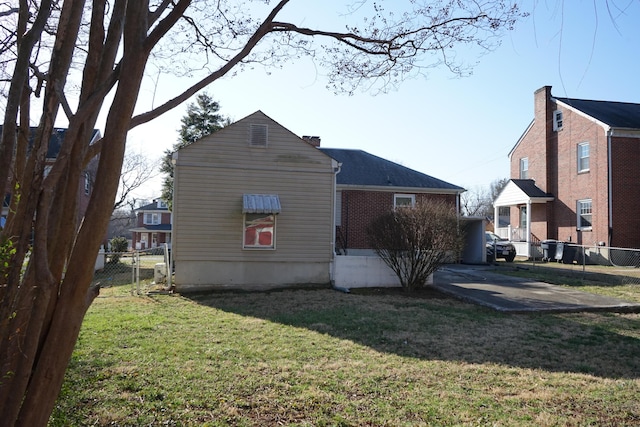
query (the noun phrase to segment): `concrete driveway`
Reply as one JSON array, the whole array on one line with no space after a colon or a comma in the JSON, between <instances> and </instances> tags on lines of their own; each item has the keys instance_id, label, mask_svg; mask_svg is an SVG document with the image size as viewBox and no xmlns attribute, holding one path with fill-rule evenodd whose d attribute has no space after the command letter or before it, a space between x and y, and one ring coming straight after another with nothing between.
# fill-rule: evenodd
<instances>
[{"instance_id":1,"label":"concrete driveway","mask_svg":"<svg viewBox=\"0 0 640 427\"><path fill-rule=\"evenodd\" d=\"M488 266L460 265L445 265L434 274L434 286L441 291L468 302L474 303L503 312L516 313L539 312L579 312L583 311L640 312L640 304L571 289L564 287L496 273L494 267Z\"/></svg>"}]
</instances>

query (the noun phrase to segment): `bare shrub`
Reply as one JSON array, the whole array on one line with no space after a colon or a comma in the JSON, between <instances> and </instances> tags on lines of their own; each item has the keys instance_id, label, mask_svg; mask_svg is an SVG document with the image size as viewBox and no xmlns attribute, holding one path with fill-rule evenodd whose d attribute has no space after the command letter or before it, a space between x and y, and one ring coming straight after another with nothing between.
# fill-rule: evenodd
<instances>
[{"instance_id":1,"label":"bare shrub","mask_svg":"<svg viewBox=\"0 0 640 427\"><path fill-rule=\"evenodd\" d=\"M457 213L451 204L440 201L421 202L412 208L407 207L392 210L375 219L367 228L369 244L384 261L397 274L403 288L408 291L424 286L429 276L451 256L457 257L463 246L463 234L459 226Z\"/></svg>"}]
</instances>

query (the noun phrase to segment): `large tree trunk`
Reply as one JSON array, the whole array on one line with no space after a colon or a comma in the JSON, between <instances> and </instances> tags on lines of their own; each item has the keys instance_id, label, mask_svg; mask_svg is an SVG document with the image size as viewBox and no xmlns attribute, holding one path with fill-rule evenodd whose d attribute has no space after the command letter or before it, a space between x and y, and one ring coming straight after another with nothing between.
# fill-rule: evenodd
<instances>
[{"instance_id":1,"label":"large tree trunk","mask_svg":"<svg viewBox=\"0 0 640 427\"><path fill-rule=\"evenodd\" d=\"M67 365L72 353L86 310L96 293L87 294L93 274L93 266L103 235L95 230L106 230L109 221L119 182L120 170L124 156L126 136L146 62L142 44L144 37L135 33L125 35L125 44L128 36L132 38L124 57L122 64L127 71L126 76L120 79L117 91L108 116L95 186L83 225L79 230L74 248L69 261L49 330L41 347L31 380L35 386L27 390L26 398L22 406L18 424L28 426L45 425L55 403L57 392L61 387ZM129 3L127 19L136 19L142 31L142 35L146 34L143 16L138 12L147 10L143 1Z\"/></svg>"},{"instance_id":2,"label":"large tree trunk","mask_svg":"<svg viewBox=\"0 0 640 427\"><path fill-rule=\"evenodd\" d=\"M36 214L33 231L35 237L27 270L20 286L4 286L2 306L2 371L7 373L0 384L0 399L3 403L0 413L3 425L45 426L52 411L86 311L98 292L98 288L90 289L95 259L112 211L124 155L126 138L149 52L144 47L147 30L148 2L139 0L135 2L117 1L114 7L123 18L126 4L126 21L113 24L114 31L122 31L128 22L135 22L124 31L125 49L120 66L128 71L120 77L114 100L111 104L101 146L96 182L82 226L77 230L74 203L88 148L87 142L95 123L99 104L92 100L93 88L99 88L113 71L113 64L105 66L104 57L113 61L117 49L108 45L92 63L102 65L102 69L94 67L85 73L84 102L91 103L91 113L71 116L64 145L53 168L45 180L37 172L43 169L44 155L60 101L54 87L45 98L52 111L42 116L45 120L34 148L42 147L40 158L31 155L25 174L35 173L40 179L26 181L26 188L31 190L17 207L23 218L38 212L47 214ZM72 52L65 43L74 44L78 34L73 34L73 25L79 26L83 2L66 1L60 16L67 17L65 29L59 32L50 74L64 83ZM29 221L12 221L21 236L15 243L21 249L14 259L24 258L28 246L23 244L31 230ZM13 279L6 284L20 283L13 268ZM112 37L111 42L119 45L119 37ZM60 201L67 209L60 209Z\"/></svg>"}]
</instances>

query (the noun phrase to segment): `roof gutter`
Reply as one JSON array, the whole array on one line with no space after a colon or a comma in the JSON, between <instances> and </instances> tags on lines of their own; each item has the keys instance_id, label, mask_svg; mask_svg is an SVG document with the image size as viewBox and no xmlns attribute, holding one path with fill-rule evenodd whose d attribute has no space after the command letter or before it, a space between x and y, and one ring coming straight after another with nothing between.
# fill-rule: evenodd
<instances>
[{"instance_id":1,"label":"roof gutter","mask_svg":"<svg viewBox=\"0 0 640 427\"><path fill-rule=\"evenodd\" d=\"M612 193L613 195L612 186L612 149L611 144L614 131L609 125L605 129L605 134L607 141L607 176L608 184L607 182L608 200L608 222L607 245L611 246L612 235L613 229L612 216Z\"/></svg>"},{"instance_id":2,"label":"roof gutter","mask_svg":"<svg viewBox=\"0 0 640 427\"><path fill-rule=\"evenodd\" d=\"M365 185L343 184L337 184L337 188L341 190L362 190L386 192L404 193L437 194L458 195L468 190L461 187L453 189L432 188L414 187L405 187L385 186Z\"/></svg>"}]
</instances>

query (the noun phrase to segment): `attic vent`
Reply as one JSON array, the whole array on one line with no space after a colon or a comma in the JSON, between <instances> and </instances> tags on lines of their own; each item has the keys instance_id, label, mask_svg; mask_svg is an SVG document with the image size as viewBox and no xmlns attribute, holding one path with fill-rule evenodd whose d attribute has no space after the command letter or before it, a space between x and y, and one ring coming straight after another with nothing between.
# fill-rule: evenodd
<instances>
[{"instance_id":1,"label":"attic vent","mask_svg":"<svg viewBox=\"0 0 640 427\"><path fill-rule=\"evenodd\" d=\"M268 126L259 124L251 124L250 129L250 134L249 145L259 147L266 147L268 139Z\"/></svg>"}]
</instances>

